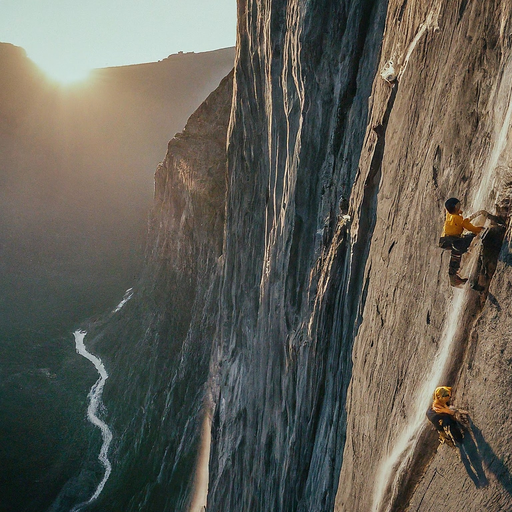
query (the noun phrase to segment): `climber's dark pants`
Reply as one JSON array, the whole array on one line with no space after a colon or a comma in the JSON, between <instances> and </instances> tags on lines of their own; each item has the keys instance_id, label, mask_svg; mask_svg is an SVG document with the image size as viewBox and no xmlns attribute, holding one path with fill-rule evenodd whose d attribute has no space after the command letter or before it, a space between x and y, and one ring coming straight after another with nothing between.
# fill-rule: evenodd
<instances>
[{"instance_id":1,"label":"climber's dark pants","mask_svg":"<svg viewBox=\"0 0 512 512\"><path fill-rule=\"evenodd\" d=\"M472 241L476 235L472 233L460 237L454 236L449 236L441 237L439 241L439 247L446 249L451 249L451 256L449 264L449 269L448 271L449 275L454 275L459 271L462 256L468 249Z\"/></svg>"},{"instance_id":2,"label":"climber's dark pants","mask_svg":"<svg viewBox=\"0 0 512 512\"><path fill-rule=\"evenodd\" d=\"M445 427L450 427L451 433L455 440L460 441L463 437L462 430L459 424L456 419L452 416L448 414L443 414L437 413L431 408L429 408L426 413L427 417L434 426L438 431L443 432Z\"/></svg>"}]
</instances>

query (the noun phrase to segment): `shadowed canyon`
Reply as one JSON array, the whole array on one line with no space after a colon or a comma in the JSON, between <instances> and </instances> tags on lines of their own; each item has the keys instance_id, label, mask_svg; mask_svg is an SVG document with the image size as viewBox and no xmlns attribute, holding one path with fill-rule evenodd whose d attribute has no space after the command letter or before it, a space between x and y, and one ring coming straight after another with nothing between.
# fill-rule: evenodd
<instances>
[{"instance_id":1,"label":"shadowed canyon","mask_svg":"<svg viewBox=\"0 0 512 512\"><path fill-rule=\"evenodd\" d=\"M94 368L76 354L68 364L69 356L74 354L73 330L85 318L113 309L139 275L144 255L148 213L153 199L154 169L163 156L169 138L184 126L188 117L233 67L234 48L204 53L172 55L160 62L95 70L87 82L65 87L49 81L17 46L0 43L0 288L0 423L2 431L0 481L0 510L46 510L66 480L76 471L88 444L88 424L85 418L88 383L95 378Z\"/></svg>"}]
</instances>

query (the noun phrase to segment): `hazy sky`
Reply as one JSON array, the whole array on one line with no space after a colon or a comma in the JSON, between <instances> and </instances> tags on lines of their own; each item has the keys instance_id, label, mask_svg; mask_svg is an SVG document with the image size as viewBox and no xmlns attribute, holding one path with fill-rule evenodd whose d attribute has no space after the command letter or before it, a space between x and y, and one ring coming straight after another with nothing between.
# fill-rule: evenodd
<instances>
[{"instance_id":1,"label":"hazy sky","mask_svg":"<svg viewBox=\"0 0 512 512\"><path fill-rule=\"evenodd\" d=\"M0 41L11 43L24 48L30 58L51 76L64 81L82 77L92 68L156 61L179 51L206 51L235 45L236 0L0 0Z\"/></svg>"}]
</instances>

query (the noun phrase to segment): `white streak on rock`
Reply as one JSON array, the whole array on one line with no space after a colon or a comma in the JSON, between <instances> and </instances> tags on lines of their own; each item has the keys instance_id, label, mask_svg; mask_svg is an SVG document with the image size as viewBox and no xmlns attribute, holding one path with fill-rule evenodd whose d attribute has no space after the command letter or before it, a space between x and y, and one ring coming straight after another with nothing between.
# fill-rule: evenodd
<instances>
[{"instance_id":1,"label":"white streak on rock","mask_svg":"<svg viewBox=\"0 0 512 512\"><path fill-rule=\"evenodd\" d=\"M495 142L488 161L483 173L479 188L472 204L473 209L490 206L487 203L490 190L494 189L493 184L495 176L495 170L499 160L508 142L508 136L512 114L512 93L510 87L512 76L512 58L507 65L497 93L498 96L496 100L498 105L504 104L508 106L499 132L495 134ZM502 95L505 95L506 100L500 100Z\"/></svg>"},{"instance_id":2,"label":"white streak on rock","mask_svg":"<svg viewBox=\"0 0 512 512\"><path fill-rule=\"evenodd\" d=\"M123 298L116 308L112 311L112 313L116 313L120 311L125 304L130 300L133 294L133 289L129 288L125 293Z\"/></svg>"},{"instance_id":3,"label":"white streak on rock","mask_svg":"<svg viewBox=\"0 0 512 512\"><path fill-rule=\"evenodd\" d=\"M400 70L398 74L398 79L400 80L404 74L411 56L414 50L418 43L426 32L431 29L438 30L438 21L440 13L441 2L437 2L437 5L434 6L428 14L424 22L420 25L417 33L408 47L406 54L400 66Z\"/></svg>"},{"instance_id":4,"label":"white streak on rock","mask_svg":"<svg viewBox=\"0 0 512 512\"><path fill-rule=\"evenodd\" d=\"M443 385L442 378L446 373L451 351L457 336L459 321L467 304L467 295L466 290L462 291L457 290L455 299L449 316L446 321L440 344L440 348L432 364L432 368L428 376L422 383L415 402L415 408L404 431L399 434L392 449L380 464L375 484L372 510L376 512L383 510L388 510L398 489L401 476L407 469L415 450L419 434L426 421L425 414L432 400L433 391L438 385Z\"/></svg>"}]
</instances>

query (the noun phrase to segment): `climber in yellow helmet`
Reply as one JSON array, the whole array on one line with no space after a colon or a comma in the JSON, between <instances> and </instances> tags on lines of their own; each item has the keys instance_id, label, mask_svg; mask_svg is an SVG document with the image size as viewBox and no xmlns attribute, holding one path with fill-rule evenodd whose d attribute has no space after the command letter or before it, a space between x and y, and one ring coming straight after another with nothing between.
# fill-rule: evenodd
<instances>
[{"instance_id":1,"label":"climber in yellow helmet","mask_svg":"<svg viewBox=\"0 0 512 512\"><path fill-rule=\"evenodd\" d=\"M426 415L439 433L439 438L441 442L450 441L457 443L461 443L464 436L464 432L462 427L455 417L457 411L450 406L452 394L452 387L440 386L435 389L433 402L431 406L427 411Z\"/></svg>"}]
</instances>

